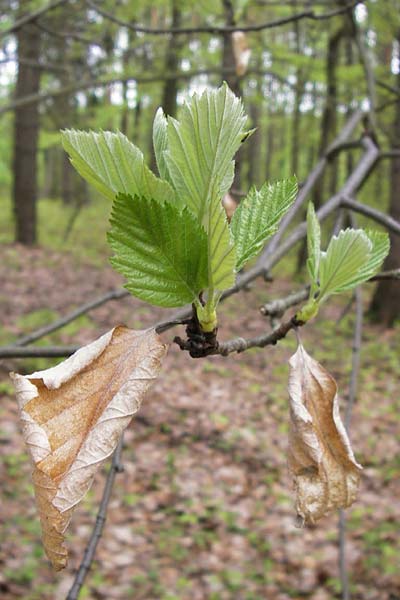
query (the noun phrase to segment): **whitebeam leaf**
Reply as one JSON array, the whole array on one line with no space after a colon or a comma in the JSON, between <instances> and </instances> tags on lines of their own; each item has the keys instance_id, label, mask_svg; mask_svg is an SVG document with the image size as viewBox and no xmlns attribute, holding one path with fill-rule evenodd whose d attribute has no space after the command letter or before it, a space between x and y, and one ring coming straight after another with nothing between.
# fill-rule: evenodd
<instances>
[{"instance_id":1,"label":"whitebeam leaf","mask_svg":"<svg viewBox=\"0 0 400 600\"><path fill-rule=\"evenodd\" d=\"M96 471L113 452L123 431L139 408L143 396L158 374L167 348L154 330L133 331L121 326L110 331L92 343L82 348L69 358L55 367L25 376L11 373L16 389L23 427L23 435L34 465L33 477L37 506L41 522L43 543L47 554L55 569L60 570L67 565L67 550L64 544L64 537L73 509L88 491Z\"/></svg>"},{"instance_id":2,"label":"whitebeam leaf","mask_svg":"<svg viewBox=\"0 0 400 600\"><path fill-rule=\"evenodd\" d=\"M157 178L145 164L142 152L120 132L114 133L106 131L97 132L89 131L63 130L62 135L62 144L69 156L72 164L83 178L103 195L112 201L118 193L143 196L161 201L174 201L175 195L171 187L167 182Z\"/></svg>"},{"instance_id":3,"label":"whitebeam leaf","mask_svg":"<svg viewBox=\"0 0 400 600\"><path fill-rule=\"evenodd\" d=\"M241 201L232 218L231 229L235 243L236 253L236 270L240 270L249 259L257 255L263 247L267 239L277 231L280 220L294 202L298 189L296 177L264 184L258 192L254 186L245 198Z\"/></svg>"},{"instance_id":4,"label":"whitebeam leaf","mask_svg":"<svg viewBox=\"0 0 400 600\"><path fill-rule=\"evenodd\" d=\"M372 243L363 230L346 229L341 231L338 236L333 236L329 244L326 252L322 252L320 258L320 268L319 272L320 286L320 298L348 290L363 282L365 279L358 276L359 272L368 264L371 258Z\"/></svg>"},{"instance_id":5,"label":"whitebeam leaf","mask_svg":"<svg viewBox=\"0 0 400 600\"><path fill-rule=\"evenodd\" d=\"M290 367L289 392L290 398L290 414L289 455L288 459L289 469L293 476L297 495L296 500L296 511L304 522L313 523L333 510L350 506L356 498L359 483L361 467L355 460L348 436L340 418L336 383L332 376L300 346L289 361Z\"/></svg>"},{"instance_id":6,"label":"whitebeam leaf","mask_svg":"<svg viewBox=\"0 0 400 600\"><path fill-rule=\"evenodd\" d=\"M314 205L310 201L307 211L307 245L308 251L307 268L313 285L312 286L310 298L318 287L318 278L320 258L321 252L320 248L321 242L321 231L319 222L315 212Z\"/></svg>"},{"instance_id":7,"label":"whitebeam leaf","mask_svg":"<svg viewBox=\"0 0 400 600\"><path fill-rule=\"evenodd\" d=\"M201 95L196 94L182 108L179 121L168 117L168 149L164 154L169 173L174 187L179 197L197 217L207 232L208 246L208 278L211 291L226 289L235 283L235 253L225 213L221 205L221 199L228 191L233 181L234 169L233 157L239 148L245 136L249 134L245 128L246 118L241 101L231 91L225 83L217 90L207 90Z\"/></svg>"},{"instance_id":8,"label":"whitebeam leaf","mask_svg":"<svg viewBox=\"0 0 400 600\"><path fill-rule=\"evenodd\" d=\"M158 170L162 179L169 181L169 175L164 154L168 147L167 124L167 120L161 107L159 107L156 113L153 124L153 146Z\"/></svg>"}]
</instances>

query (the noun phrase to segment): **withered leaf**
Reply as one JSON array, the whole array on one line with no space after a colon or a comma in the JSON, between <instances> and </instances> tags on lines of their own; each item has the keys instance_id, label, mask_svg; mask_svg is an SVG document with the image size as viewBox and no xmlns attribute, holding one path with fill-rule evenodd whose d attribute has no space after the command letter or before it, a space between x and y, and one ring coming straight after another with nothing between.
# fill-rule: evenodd
<instances>
[{"instance_id":1,"label":"withered leaf","mask_svg":"<svg viewBox=\"0 0 400 600\"><path fill-rule=\"evenodd\" d=\"M236 31L232 33L232 42L236 73L239 76L243 76L247 71L248 66L251 54L246 35L243 31Z\"/></svg>"},{"instance_id":2,"label":"withered leaf","mask_svg":"<svg viewBox=\"0 0 400 600\"><path fill-rule=\"evenodd\" d=\"M296 352L289 361L290 367L289 392L290 398L290 425L288 462L290 471L293 475L297 495L296 500L296 510L303 522L313 523L324 515L335 509L344 508L352 504L356 498L359 483L361 467L355 460L348 436L340 418L336 383L332 376L318 362L311 358L300 344Z\"/></svg>"},{"instance_id":3,"label":"withered leaf","mask_svg":"<svg viewBox=\"0 0 400 600\"><path fill-rule=\"evenodd\" d=\"M74 508L89 489L96 471L113 452L123 431L139 408L143 396L159 372L167 348L153 329L137 332L121 326L108 332L92 343L83 347L66 360L55 367L26 376L11 374L15 384L23 427L23 435L34 464L33 480L37 505L42 527L43 543L47 554L55 569L60 570L67 565L67 550L64 544L64 534Z\"/></svg>"}]
</instances>

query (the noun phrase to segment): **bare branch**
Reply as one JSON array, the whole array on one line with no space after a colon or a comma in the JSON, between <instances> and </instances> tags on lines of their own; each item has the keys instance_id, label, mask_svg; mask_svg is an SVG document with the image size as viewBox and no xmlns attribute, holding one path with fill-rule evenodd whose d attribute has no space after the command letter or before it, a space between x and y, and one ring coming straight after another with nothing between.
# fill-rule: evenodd
<instances>
[{"instance_id":1,"label":"bare branch","mask_svg":"<svg viewBox=\"0 0 400 600\"><path fill-rule=\"evenodd\" d=\"M379 273L371 278L369 281L374 282L374 281L387 280L400 280L400 268L397 268Z\"/></svg>"},{"instance_id":2,"label":"bare branch","mask_svg":"<svg viewBox=\"0 0 400 600\"><path fill-rule=\"evenodd\" d=\"M65 600L77 600L81 589L93 561L98 543L101 537L107 515L107 511L111 496L116 474L123 471L121 460L123 441L123 435L122 435L114 452L111 465L108 474L105 485L101 502L92 533L88 544L85 550L82 561L76 574L74 582Z\"/></svg>"},{"instance_id":3,"label":"bare branch","mask_svg":"<svg viewBox=\"0 0 400 600\"><path fill-rule=\"evenodd\" d=\"M139 84L149 84L166 80L175 77L184 80L189 80L194 77L202 75L220 75L222 71L218 68L207 68L202 70L179 72L174 74L166 72L160 74L139 76L131 75L124 77L117 77L102 79L91 79L83 80L79 83L74 82L57 89L50 91L45 91L35 94L31 94L17 99L7 104L0 106L0 115L7 112L23 106L56 98L68 94L93 88L99 88L118 83L127 83L133 81ZM282 78L273 72L269 71L261 71L257 69L247 71L246 76L254 74L264 75L268 75L277 79L282 83ZM235 73L234 69L225 71L226 74ZM290 86L290 83L285 81L284 84Z\"/></svg>"},{"instance_id":4,"label":"bare branch","mask_svg":"<svg viewBox=\"0 0 400 600\"><path fill-rule=\"evenodd\" d=\"M362 119L365 115L364 111L358 110L353 113L347 121L342 129L311 172L300 190L295 202L290 211L286 214L282 220L278 231L266 247L260 257L258 263L266 262L273 254L277 248L284 233L309 195L323 173L329 163L329 159L337 154L341 149L348 150L348 142L350 137Z\"/></svg>"},{"instance_id":5,"label":"bare branch","mask_svg":"<svg viewBox=\"0 0 400 600\"><path fill-rule=\"evenodd\" d=\"M19 19L12 25L8 28L0 31L0 38L7 35L14 33L20 29L27 24L33 22L41 16L50 11L70 1L71 0L54 0L54 1L35 11L24 16Z\"/></svg>"},{"instance_id":6,"label":"bare branch","mask_svg":"<svg viewBox=\"0 0 400 600\"><path fill-rule=\"evenodd\" d=\"M341 205L353 211L364 215L383 225L388 229L398 235L400 235L400 223L391 217L372 207L361 203L347 196L342 197Z\"/></svg>"},{"instance_id":7,"label":"bare branch","mask_svg":"<svg viewBox=\"0 0 400 600\"><path fill-rule=\"evenodd\" d=\"M305 19L317 21L329 19L347 12L360 4L360 0L349 2L344 6L325 13L317 13L313 10L309 9L293 15L268 22L259 24L238 26L215 26L207 25L196 27L174 28L152 28L133 24L118 18L112 13L106 11L91 0L86 0L86 4L103 17L116 24L136 32L144 33L154 35L176 35L200 33L215 34L221 34L232 33L237 31L248 32L256 32L278 27L282 26Z\"/></svg>"},{"instance_id":8,"label":"bare branch","mask_svg":"<svg viewBox=\"0 0 400 600\"><path fill-rule=\"evenodd\" d=\"M63 327L87 312L102 305L108 301L120 299L129 295L128 290L119 289L115 289L101 296L82 305L72 312L48 325L38 329L33 332L22 337L17 340L14 345L17 346L24 346L45 336Z\"/></svg>"},{"instance_id":9,"label":"bare branch","mask_svg":"<svg viewBox=\"0 0 400 600\"><path fill-rule=\"evenodd\" d=\"M286 310L291 307L296 305L307 299L310 291L310 286L307 286L302 289L296 292L294 292L285 297L276 299L272 301L266 303L260 307L260 311L263 315L271 317L282 317Z\"/></svg>"},{"instance_id":10,"label":"bare branch","mask_svg":"<svg viewBox=\"0 0 400 600\"><path fill-rule=\"evenodd\" d=\"M247 339L239 337L219 344L218 349L213 353L218 354L223 356L227 356L231 353L235 352L240 353L254 347L260 347L262 348L268 345L276 345L277 342L285 337L288 332L301 326L305 323L298 321L294 316L290 320L283 323L271 333L269 333L252 338Z\"/></svg>"}]
</instances>

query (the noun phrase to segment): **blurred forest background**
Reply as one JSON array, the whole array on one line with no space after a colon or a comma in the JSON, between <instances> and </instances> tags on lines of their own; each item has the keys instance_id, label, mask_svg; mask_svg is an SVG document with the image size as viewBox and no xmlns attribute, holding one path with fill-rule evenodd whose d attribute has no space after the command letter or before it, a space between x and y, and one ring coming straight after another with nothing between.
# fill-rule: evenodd
<instances>
[{"instance_id":1,"label":"blurred forest background","mask_svg":"<svg viewBox=\"0 0 400 600\"><path fill-rule=\"evenodd\" d=\"M232 196L238 202L251 185L296 174L301 184L322 160L326 167L308 196L319 207L342 189L363 153L361 141L367 134L379 148L380 157L357 193L357 200L400 221L400 1L212 0L0 0L0 303L2 314L1 344L8 344L122 282L107 264L106 238L110 206L75 173L60 144L60 128L119 130L143 150L149 165L156 169L152 146L152 121L158 105L174 117L187 96L226 81L243 102L255 133L239 152ZM291 485L285 472L287 358L295 340L287 340L275 350L246 353L246 357L202 361L193 365L173 349L165 382L158 383L132 432L126 436L125 469L95 566L81 598L284 600L290 598L349 598L344 570L339 573L335 518L303 532L293 529ZM354 442L366 472L360 501L349 513L347 564L353 599L400 600L398 528L400 509L392 503L399 492L400 466L396 444L399 432L399 331L400 281L382 281L375 289L368 283L362 301L375 321L365 324ZM0 596L6 598L64 598L82 554L101 492L91 491L72 528L73 556L69 573L56 578L42 556L29 479L29 466L19 434L15 403L6 373L14 368L27 372L53 364L48 359L3 360L0 387L2 393L0 439L5 456L1 478L5 502L0 509L2 533ZM350 372L354 317L345 299L329 307L304 336L346 390ZM280 279L270 292L265 281L225 305L226 334L266 328L258 305L292 290L303 277L304 246L299 243L275 274ZM139 328L152 323L162 312L129 297L83 316L40 343L85 343L120 321ZM384 269L400 267L400 237L391 232L392 249ZM336 225L350 223L344 208L327 222L326 236ZM340 139L340 151L329 152L329 148L348 122L353 124ZM371 225L364 215L357 215L357 225Z\"/></svg>"}]
</instances>

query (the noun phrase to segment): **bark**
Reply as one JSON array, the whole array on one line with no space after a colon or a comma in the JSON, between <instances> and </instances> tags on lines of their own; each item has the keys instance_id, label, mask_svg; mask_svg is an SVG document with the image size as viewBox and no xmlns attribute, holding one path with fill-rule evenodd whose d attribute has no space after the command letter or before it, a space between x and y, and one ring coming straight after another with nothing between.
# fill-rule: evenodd
<instances>
[{"instance_id":1,"label":"bark","mask_svg":"<svg viewBox=\"0 0 400 600\"><path fill-rule=\"evenodd\" d=\"M328 44L326 63L326 100L321 122L321 130L319 146L319 156L321 157L332 140L335 134L337 126L337 70L340 44L347 30L343 27L335 32L329 39ZM314 203L317 209L321 205L324 191L324 179L322 176L314 191L313 198ZM333 185L331 180L330 188L332 189Z\"/></svg>"},{"instance_id":2,"label":"bark","mask_svg":"<svg viewBox=\"0 0 400 600\"><path fill-rule=\"evenodd\" d=\"M36 211L37 189L37 158L39 123L40 119L38 102L15 109L14 133L13 190L13 199L15 218L15 240L26 245L34 245L37 240L37 224ZM41 43L39 29L30 24L19 29L16 36L18 47L18 59L29 59L35 62L39 61ZM24 63L19 63L15 94L16 99L39 92L41 70Z\"/></svg>"},{"instance_id":3,"label":"bark","mask_svg":"<svg viewBox=\"0 0 400 600\"><path fill-rule=\"evenodd\" d=\"M232 34L229 32L223 34L222 38L223 42L222 65L222 79L227 82L232 91L238 96L242 97L242 90L239 76L236 75L235 70L236 66L233 48ZM235 156L235 176L232 186L231 195L239 202L240 196L234 192L241 190L241 168L243 160L243 145ZM222 0L222 4L225 17L225 22L226 26L235 26L234 9L232 0Z\"/></svg>"},{"instance_id":4,"label":"bark","mask_svg":"<svg viewBox=\"0 0 400 600\"><path fill-rule=\"evenodd\" d=\"M178 77L174 76L167 79L164 85L162 100L162 106L166 114L175 117L177 112ZM177 73L179 69L180 51L182 44L179 37L172 34L167 49L165 64L165 69L166 73ZM182 16L179 4L179 0L172 0L172 28L180 28L182 21Z\"/></svg>"},{"instance_id":5,"label":"bark","mask_svg":"<svg viewBox=\"0 0 400 600\"><path fill-rule=\"evenodd\" d=\"M371 303L370 310L373 316L387 326L391 326L400 314L400 281L395 280L391 281L381 281L378 285ZM390 168L390 198L389 215L400 223L400 156L393 156ZM391 251L384 263L384 270L398 268L400 264L400 236L390 232ZM392 132L392 147L400 152L400 102L397 102L395 110L395 114ZM400 87L400 71L397 80L397 86ZM400 44L400 33L397 40Z\"/></svg>"},{"instance_id":6,"label":"bark","mask_svg":"<svg viewBox=\"0 0 400 600\"><path fill-rule=\"evenodd\" d=\"M257 97L250 103L249 110L249 114L251 121L251 127L257 129L247 142L248 160L248 187L254 185L259 186L261 182L260 179L260 158L262 146L262 140L260 126L260 108Z\"/></svg>"}]
</instances>

